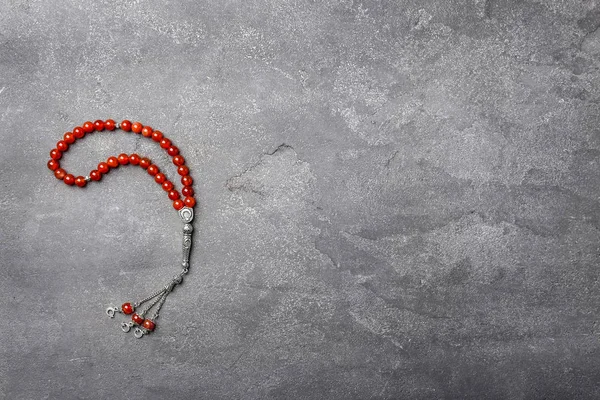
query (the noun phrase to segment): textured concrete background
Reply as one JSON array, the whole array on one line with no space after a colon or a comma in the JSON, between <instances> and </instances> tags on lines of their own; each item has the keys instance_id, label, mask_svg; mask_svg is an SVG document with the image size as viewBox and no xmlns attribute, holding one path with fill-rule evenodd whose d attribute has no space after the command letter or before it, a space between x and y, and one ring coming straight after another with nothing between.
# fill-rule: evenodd
<instances>
[{"instance_id":1,"label":"textured concrete background","mask_svg":"<svg viewBox=\"0 0 600 400\"><path fill-rule=\"evenodd\" d=\"M0 397L9 399L146 398L259 399L599 398L600 116L600 1L499 1L495 0L362 2L358 1L35 1L3 0L0 6L0 199L2 209L0 255ZM45 168L49 151L64 132L85 121L109 118L138 120L162 130L181 148L191 167L199 200L191 275L166 301L156 334L140 340L121 332L117 321L105 318L104 307L147 295L178 271L182 225L161 189L139 168L122 168L83 190L64 186ZM151 156L173 176L175 170L155 143L135 135L99 133L76 144L63 159L63 166L76 174L84 174L109 155L134 151Z\"/></svg>"}]
</instances>

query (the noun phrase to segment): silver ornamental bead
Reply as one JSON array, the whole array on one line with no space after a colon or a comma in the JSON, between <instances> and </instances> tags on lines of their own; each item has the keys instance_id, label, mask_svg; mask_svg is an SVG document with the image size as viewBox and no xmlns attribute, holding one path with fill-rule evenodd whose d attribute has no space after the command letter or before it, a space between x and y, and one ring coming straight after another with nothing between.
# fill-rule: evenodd
<instances>
[{"instance_id":1,"label":"silver ornamental bead","mask_svg":"<svg viewBox=\"0 0 600 400\"><path fill-rule=\"evenodd\" d=\"M183 207L183 208L179 210L179 214L184 223L189 223L193 220L194 216L194 213L192 208L187 207Z\"/></svg>"},{"instance_id":2,"label":"silver ornamental bead","mask_svg":"<svg viewBox=\"0 0 600 400\"><path fill-rule=\"evenodd\" d=\"M90 182L91 181L91 177L89 176L85 176L85 178L84 178L86 182Z\"/></svg>"},{"instance_id":3,"label":"silver ornamental bead","mask_svg":"<svg viewBox=\"0 0 600 400\"><path fill-rule=\"evenodd\" d=\"M183 227L183 238L182 247L183 251L182 256L182 265L185 270L189 267L189 258L191 249L192 241L191 236L192 238L193 226L188 222L186 222Z\"/></svg>"}]
</instances>

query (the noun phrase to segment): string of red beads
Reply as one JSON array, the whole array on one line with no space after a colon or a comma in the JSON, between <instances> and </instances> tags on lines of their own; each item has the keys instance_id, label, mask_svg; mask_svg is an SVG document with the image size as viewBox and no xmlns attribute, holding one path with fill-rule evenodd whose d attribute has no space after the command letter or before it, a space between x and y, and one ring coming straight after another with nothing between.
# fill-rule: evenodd
<instances>
[{"instance_id":1,"label":"string of red beads","mask_svg":"<svg viewBox=\"0 0 600 400\"><path fill-rule=\"evenodd\" d=\"M185 164L185 160L176 146L159 131L149 126L145 126L139 122L132 122L124 119L119 125L112 118L105 121L99 120L92 122L88 121L64 134L63 139L58 141L55 148L50 151L50 159L47 164L48 168L53 171L56 178L71 186L85 187L88 181L100 181L103 175L107 174L112 169L128 164L140 166L148 172L167 194L175 209L179 210L185 206L192 208L196 205L193 187L193 180L189 173L189 169ZM112 131L118 128L126 132L133 132L149 138L158 143L172 158L173 164L177 166L177 171L180 176L183 187L180 194L174 187L173 183L167 179L165 174L147 158L134 153L129 155L124 153L110 157L104 162L100 162L96 169L92 170L88 176L75 176L66 172L60 165L60 160L62 156L77 139L81 139L88 133L105 130Z\"/></svg>"}]
</instances>

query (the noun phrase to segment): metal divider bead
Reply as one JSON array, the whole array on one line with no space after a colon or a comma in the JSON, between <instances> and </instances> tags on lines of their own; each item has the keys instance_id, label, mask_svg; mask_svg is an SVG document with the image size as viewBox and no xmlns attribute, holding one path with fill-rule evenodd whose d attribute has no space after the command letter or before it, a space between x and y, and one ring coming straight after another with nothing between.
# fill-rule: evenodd
<instances>
[{"instance_id":1,"label":"metal divider bead","mask_svg":"<svg viewBox=\"0 0 600 400\"><path fill-rule=\"evenodd\" d=\"M192 208L187 207L183 207L179 212L180 217L184 222L185 223L189 223L193 220L194 216L194 213Z\"/></svg>"}]
</instances>

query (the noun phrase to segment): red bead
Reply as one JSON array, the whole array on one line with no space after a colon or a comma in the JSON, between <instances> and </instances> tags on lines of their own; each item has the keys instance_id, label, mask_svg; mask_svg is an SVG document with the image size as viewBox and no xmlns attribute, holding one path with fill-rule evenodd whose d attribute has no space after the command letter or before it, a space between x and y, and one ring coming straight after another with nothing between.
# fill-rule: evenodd
<instances>
[{"instance_id":1,"label":"red bead","mask_svg":"<svg viewBox=\"0 0 600 400\"><path fill-rule=\"evenodd\" d=\"M189 196L184 198L184 203L186 207L192 208L195 206L196 202L195 198Z\"/></svg>"},{"instance_id":2,"label":"red bead","mask_svg":"<svg viewBox=\"0 0 600 400\"><path fill-rule=\"evenodd\" d=\"M168 193L168 196L170 200L176 200L180 198L180 195L178 191L174 190L170 190Z\"/></svg>"},{"instance_id":3,"label":"red bead","mask_svg":"<svg viewBox=\"0 0 600 400\"><path fill-rule=\"evenodd\" d=\"M86 121L83 125L83 129L85 133L91 133L94 129L94 125L92 122L88 121Z\"/></svg>"},{"instance_id":4,"label":"red bead","mask_svg":"<svg viewBox=\"0 0 600 400\"><path fill-rule=\"evenodd\" d=\"M123 120L120 125L121 129L128 132L131 131L132 125L132 123L128 120Z\"/></svg>"},{"instance_id":5,"label":"red bead","mask_svg":"<svg viewBox=\"0 0 600 400\"><path fill-rule=\"evenodd\" d=\"M50 152L50 158L54 160L59 160L62 156L62 152L57 149L52 149Z\"/></svg>"},{"instance_id":6,"label":"red bead","mask_svg":"<svg viewBox=\"0 0 600 400\"><path fill-rule=\"evenodd\" d=\"M162 173L157 173L154 178L157 183L161 184L166 181L166 176Z\"/></svg>"},{"instance_id":7,"label":"red bead","mask_svg":"<svg viewBox=\"0 0 600 400\"><path fill-rule=\"evenodd\" d=\"M95 122L94 120L94 129L97 131L102 131L105 129L105 125L104 121L100 120L96 120Z\"/></svg>"},{"instance_id":8,"label":"red bead","mask_svg":"<svg viewBox=\"0 0 600 400\"><path fill-rule=\"evenodd\" d=\"M59 168L53 172L56 178L60 180L64 179L65 175L66 175L66 171L64 169L60 168Z\"/></svg>"},{"instance_id":9,"label":"red bead","mask_svg":"<svg viewBox=\"0 0 600 400\"><path fill-rule=\"evenodd\" d=\"M101 174L105 174L109 172L110 168L108 164L105 162L100 162L97 167L97 169Z\"/></svg>"},{"instance_id":10,"label":"red bead","mask_svg":"<svg viewBox=\"0 0 600 400\"><path fill-rule=\"evenodd\" d=\"M178 155L174 157L173 158L172 160L174 165L179 166L183 165L185 164L185 160L183 156L179 155Z\"/></svg>"},{"instance_id":11,"label":"red bead","mask_svg":"<svg viewBox=\"0 0 600 400\"><path fill-rule=\"evenodd\" d=\"M173 206L176 210L180 210L181 209L184 207L184 204L182 200L178 199L178 200L173 201Z\"/></svg>"},{"instance_id":12,"label":"red bead","mask_svg":"<svg viewBox=\"0 0 600 400\"><path fill-rule=\"evenodd\" d=\"M156 165L152 164L148 166L147 171L150 175L154 176L159 172L159 168Z\"/></svg>"},{"instance_id":13,"label":"red bead","mask_svg":"<svg viewBox=\"0 0 600 400\"><path fill-rule=\"evenodd\" d=\"M149 159L145 157L143 157L142 159L141 157L139 164L141 168L146 169L151 165L151 163Z\"/></svg>"},{"instance_id":14,"label":"red bead","mask_svg":"<svg viewBox=\"0 0 600 400\"><path fill-rule=\"evenodd\" d=\"M143 129L143 125L139 122L134 122L131 127L132 132L137 133L137 134L141 133L142 129Z\"/></svg>"},{"instance_id":15,"label":"red bead","mask_svg":"<svg viewBox=\"0 0 600 400\"><path fill-rule=\"evenodd\" d=\"M117 168L120 165L118 160L117 157L112 156L108 158L106 163L107 163L109 167L113 168Z\"/></svg>"},{"instance_id":16,"label":"red bead","mask_svg":"<svg viewBox=\"0 0 600 400\"><path fill-rule=\"evenodd\" d=\"M75 127L72 132L74 136L76 139L80 139L84 137L85 136L85 132L82 127Z\"/></svg>"},{"instance_id":17,"label":"red bead","mask_svg":"<svg viewBox=\"0 0 600 400\"><path fill-rule=\"evenodd\" d=\"M94 181L98 181L101 179L102 175L98 170L92 170L89 175L92 180Z\"/></svg>"},{"instance_id":18,"label":"red bead","mask_svg":"<svg viewBox=\"0 0 600 400\"><path fill-rule=\"evenodd\" d=\"M129 162L129 157L127 154L121 153L123 154L119 154L117 158L120 165L127 165Z\"/></svg>"},{"instance_id":19,"label":"red bead","mask_svg":"<svg viewBox=\"0 0 600 400\"><path fill-rule=\"evenodd\" d=\"M147 137L151 137L153 132L153 129L149 126L144 126L141 131L142 136Z\"/></svg>"},{"instance_id":20,"label":"red bead","mask_svg":"<svg viewBox=\"0 0 600 400\"><path fill-rule=\"evenodd\" d=\"M189 168L187 166L183 165L182 165L178 167L177 171L179 175L184 176L189 174Z\"/></svg>"},{"instance_id":21,"label":"red bead","mask_svg":"<svg viewBox=\"0 0 600 400\"><path fill-rule=\"evenodd\" d=\"M115 130L116 126L115 120L109 119L104 122L104 126L107 130L111 131Z\"/></svg>"},{"instance_id":22,"label":"red bead","mask_svg":"<svg viewBox=\"0 0 600 400\"><path fill-rule=\"evenodd\" d=\"M71 186L72 185L75 183L75 177L71 174L66 174L63 179L63 182L66 184Z\"/></svg>"},{"instance_id":23,"label":"red bead","mask_svg":"<svg viewBox=\"0 0 600 400\"><path fill-rule=\"evenodd\" d=\"M157 130L156 130L152 132L152 140L158 142L159 142L162 140L163 136L162 132Z\"/></svg>"},{"instance_id":24,"label":"red bead","mask_svg":"<svg viewBox=\"0 0 600 400\"><path fill-rule=\"evenodd\" d=\"M191 176L187 175L181 178L181 183L185 186L192 186L193 182L193 180Z\"/></svg>"},{"instance_id":25,"label":"red bead","mask_svg":"<svg viewBox=\"0 0 600 400\"><path fill-rule=\"evenodd\" d=\"M79 176L75 178L75 183L78 187L82 187L86 186L87 182L84 176Z\"/></svg>"},{"instance_id":26,"label":"red bead","mask_svg":"<svg viewBox=\"0 0 600 400\"><path fill-rule=\"evenodd\" d=\"M167 149L167 153L171 156L175 156L179 154L179 149L175 146L171 146Z\"/></svg>"},{"instance_id":27,"label":"red bead","mask_svg":"<svg viewBox=\"0 0 600 400\"><path fill-rule=\"evenodd\" d=\"M168 181L163 182L162 185L163 190L168 192L168 191L172 190L174 185L173 184L172 182L167 180Z\"/></svg>"},{"instance_id":28,"label":"red bead","mask_svg":"<svg viewBox=\"0 0 600 400\"><path fill-rule=\"evenodd\" d=\"M69 146L64 140L59 140L57 143L56 147L59 151L64 152L68 150Z\"/></svg>"},{"instance_id":29,"label":"red bead","mask_svg":"<svg viewBox=\"0 0 600 400\"><path fill-rule=\"evenodd\" d=\"M156 325L155 324L152 320L146 319L145 319L142 324L143 328L144 328L149 331L154 331Z\"/></svg>"},{"instance_id":30,"label":"red bead","mask_svg":"<svg viewBox=\"0 0 600 400\"><path fill-rule=\"evenodd\" d=\"M186 186L184 187L183 187L181 191L182 195L186 197L195 195L194 194L194 190L192 187Z\"/></svg>"},{"instance_id":31,"label":"red bead","mask_svg":"<svg viewBox=\"0 0 600 400\"><path fill-rule=\"evenodd\" d=\"M129 162L133 165L139 165L140 161L140 157L136 153L132 153L129 157Z\"/></svg>"},{"instance_id":32,"label":"red bead","mask_svg":"<svg viewBox=\"0 0 600 400\"><path fill-rule=\"evenodd\" d=\"M132 316L132 318L133 322L139 325L141 325L143 323L144 319L136 313L135 312Z\"/></svg>"},{"instance_id":33,"label":"red bead","mask_svg":"<svg viewBox=\"0 0 600 400\"><path fill-rule=\"evenodd\" d=\"M134 311L134 307L128 302L126 303L124 303L121 307L122 312L127 315L129 315L133 313Z\"/></svg>"},{"instance_id":34,"label":"red bead","mask_svg":"<svg viewBox=\"0 0 600 400\"><path fill-rule=\"evenodd\" d=\"M160 147L164 149L168 149L171 145L171 141L167 138L163 137L160 141Z\"/></svg>"},{"instance_id":35,"label":"red bead","mask_svg":"<svg viewBox=\"0 0 600 400\"><path fill-rule=\"evenodd\" d=\"M57 161L52 159L48 161L47 165L50 170L55 171L60 167L60 163Z\"/></svg>"},{"instance_id":36,"label":"red bead","mask_svg":"<svg viewBox=\"0 0 600 400\"><path fill-rule=\"evenodd\" d=\"M75 142L75 136L70 132L66 132L63 137L64 141L68 144L71 144Z\"/></svg>"}]
</instances>

